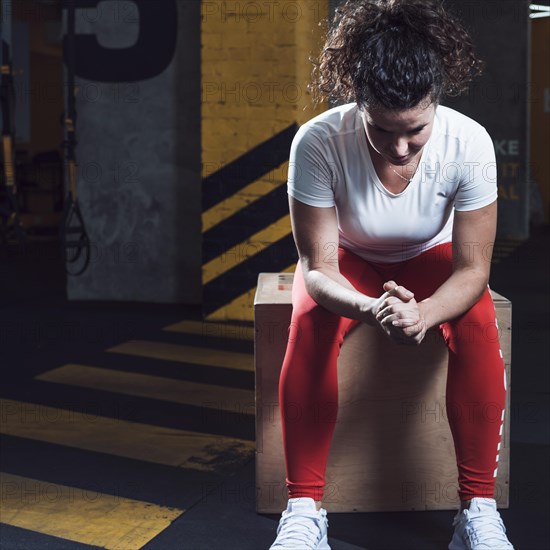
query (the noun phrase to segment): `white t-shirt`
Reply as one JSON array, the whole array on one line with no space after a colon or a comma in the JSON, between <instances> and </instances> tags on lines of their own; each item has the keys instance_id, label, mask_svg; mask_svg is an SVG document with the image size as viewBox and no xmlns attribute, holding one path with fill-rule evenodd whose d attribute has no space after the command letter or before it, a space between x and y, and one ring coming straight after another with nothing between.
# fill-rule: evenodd
<instances>
[{"instance_id":1,"label":"white t-shirt","mask_svg":"<svg viewBox=\"0 0 550 550\"><path fill-rule=\"evenodd\" d=\"M290 153L287 189L289 194L301 202L318 207L336 207L339 233L339 244L368 261L390 263L407 260L441 243L451 242L454 211L469 211L487 206L497 199L496 157L492 140L485 128L474 120L450 108L439 105L436 110L432 133L423 150L419 166L411 182L402 193L394 194L387 190L378 178L371 159L364 127L356 103L351 103L328 110L302 125L293 139Z\"/></svg>"}]
</instances>

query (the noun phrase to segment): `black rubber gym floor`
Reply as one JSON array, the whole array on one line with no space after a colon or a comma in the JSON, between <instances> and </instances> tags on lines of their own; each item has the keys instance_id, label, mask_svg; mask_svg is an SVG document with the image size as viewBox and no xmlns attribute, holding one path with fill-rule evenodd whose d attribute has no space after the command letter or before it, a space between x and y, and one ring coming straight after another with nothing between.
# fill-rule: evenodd
<instances>
[{"instance_id":1,"label":"black rubber gym floor","mask_svg":"<svg viewBox=\"0 0 550 550\"><path fill-rule=\"evenodd\" d=\"M186 364L167 358L173 345L222 350L232 361L253 354L252 341L162 330L184 319L200 321L200 308L141 304L68 302L65 298L63 273L53 243L36 243L23 253L19 250L2 251L0 278L0 343L2 350L0 369L0 457L1 485L0 548L9 549L143 548L147 550L266 550L274 540L279 515L256 514L254 498L254 415L201 407L161 393L170 391L158 381L169 380L177 394L178 383L215 384L250 396L254 389L254 372L215 364ZM510 508L501 512L516 550L550 549L550 361L549 314L550 308L549 227L533 227L531 238L518 246L503 246L492 269L491 287L513 301ZM453 512L434 512L331 514L329 506L329 542L334 550L445 550L450 538ZM193 434L208 434L209 453L178 463L182 442L192 441ZM153 342L149 356L108 351L124 342ZM96 385L98 372L109 373L112 389ZM81 382L62 382L69 376L82 376ZM129 379L135 390L124 393L124 385ZM104 522L94 529L94 517Z\"/></svg>"}]
</instances>

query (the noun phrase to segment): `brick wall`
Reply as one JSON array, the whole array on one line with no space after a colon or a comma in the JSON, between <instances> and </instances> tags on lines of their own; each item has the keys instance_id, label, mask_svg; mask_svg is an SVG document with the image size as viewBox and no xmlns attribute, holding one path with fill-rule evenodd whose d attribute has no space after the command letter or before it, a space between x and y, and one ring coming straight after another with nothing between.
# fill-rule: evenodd
<instances>
[{"instance_id":1,"label":"brick wall","mask_svg":"<svg viewBox=\"0 0 550 550\"><path fill-rule=\"evenodd\" d=\"M319 21L327 17L328 0L270 0L248 1L203 0L201 7L202 92L201 97L203 204L202 226L203 238L203 304L206 319L252 320L252 303L258 272L263 271L293 271L297 257L291 232L286 191L287 162L290 144L298 125L318 114L322 108L314 108L306 88L312 66L308 57L318 52L322 40Z\"/></svg>"}]
</instances>

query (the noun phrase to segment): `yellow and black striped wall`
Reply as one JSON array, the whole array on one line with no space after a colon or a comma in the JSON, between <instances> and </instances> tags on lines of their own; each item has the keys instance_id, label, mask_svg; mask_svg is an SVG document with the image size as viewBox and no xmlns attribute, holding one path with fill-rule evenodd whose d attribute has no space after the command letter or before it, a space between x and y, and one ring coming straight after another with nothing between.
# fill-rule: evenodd
<instances>
[{"instance_id":1,"label":"yellow and black striped wall","mask_svg":"<svg viewBox=\"0 0 550 550\"><path fill-rule=\"evenodd\" d=\"M306 87L312 68L309 58L319 51L322 33L319 23L328 16L328 0L203 1L201 5L201 141L202 167L202 261L203 313L206 320L253 320L253 300L258 274L263 271L279 272L294 271L297 257L290 224L286 186L289 151L292 139L300 124L316 115L323 107L314 107Z\"/></svg>"}]
</instances>

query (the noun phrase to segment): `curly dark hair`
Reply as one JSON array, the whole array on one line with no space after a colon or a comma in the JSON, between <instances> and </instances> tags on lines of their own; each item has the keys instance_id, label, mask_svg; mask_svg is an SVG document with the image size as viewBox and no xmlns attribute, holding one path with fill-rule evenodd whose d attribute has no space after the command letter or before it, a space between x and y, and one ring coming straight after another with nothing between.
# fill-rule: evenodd
<instances>
[{"instance_id":1,"label":"curly dark hair","mask_svg":"<svg viewBox=\"0 0 550 550\"><path fill-rule=\"evenodd\" d=\"M417 106L425 97L438 104L443 96L455 96L465 91L473 78L481 74L485 64L476 57L472 39L462 23L444 8L442 0L349 0L337 10L320 56L314 63L313 78L310 88L317 103L327 99L335 101L356 102L360 108L378 105L391 109L407 109Z\"/></svg>"}]
</instances>

